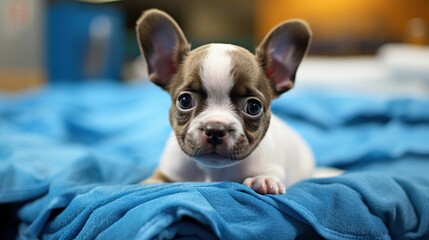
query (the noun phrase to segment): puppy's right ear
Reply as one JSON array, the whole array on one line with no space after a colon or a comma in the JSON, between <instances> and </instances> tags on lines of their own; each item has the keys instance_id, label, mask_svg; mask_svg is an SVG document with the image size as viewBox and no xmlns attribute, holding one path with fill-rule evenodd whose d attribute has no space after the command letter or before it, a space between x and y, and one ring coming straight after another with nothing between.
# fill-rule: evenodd
<instances>
[{"instance_id":1,"label":"puppy's right ear","mask_svg":"<svg viewBox=\"0 0 429 240\"><path fill-rule=\"evenodd\" d=\"M142 55L144 56L148 65L149 76L150 80L164 89L167 89L172 77L177 71L178 66L190 50L190 46L187 41L182 31L175 21L170 16L164 12L156 9L152 9L144 12L137 22L136 29L137 37Z\"/></svg>"}]
</instances>

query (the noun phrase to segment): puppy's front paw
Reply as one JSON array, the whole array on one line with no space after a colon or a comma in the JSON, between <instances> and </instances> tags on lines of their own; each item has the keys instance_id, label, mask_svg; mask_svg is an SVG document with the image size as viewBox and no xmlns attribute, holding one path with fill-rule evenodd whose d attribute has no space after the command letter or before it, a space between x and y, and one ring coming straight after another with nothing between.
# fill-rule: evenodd
<instances>
[{"instance_id":1,"label":"puppy's front paw","mask_svg":"<svg viewBox=\"0 0 429 240\"><path fill-rule=\"evenodd\" d=\"M261 194L284 194L285 192L285 188L284 184L280 181L274 178L266 176L258 176L256 177L250 177L245 179L243 183L245 185L251 188L255 191Z\"/></svg>"}]
</instances>

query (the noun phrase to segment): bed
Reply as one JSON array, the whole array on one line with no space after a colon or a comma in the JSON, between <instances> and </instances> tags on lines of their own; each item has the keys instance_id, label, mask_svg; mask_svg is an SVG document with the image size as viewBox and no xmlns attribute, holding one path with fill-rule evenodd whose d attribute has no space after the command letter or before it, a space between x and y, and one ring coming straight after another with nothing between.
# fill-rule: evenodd
<instances>
[{"instance_id":1,"label":"bed","mask_svg":"<svg viewBox=\"0 0 429 240\"><path fill-rule=\"evenodd\" d=\"M35 90L14 94L0 93L0 210L1 216L0 239L40 239L225 239L429 239L429 89L427 68L422 67L418 77L391 71L395 62L386 64L385 57L390 58L390 49L375 57L329 58L308 58L300 69L297 87L279 98L272 105L272 111L300 132L312 147L319 166L328 166L344 169L345 173L336 177L304 180L290 187L285 195L260 195L240 184L228 182L204 183L175 183L143 186L136 184L152 173L171 130L168 123L169 96L157 87L145 80L126 84L111 80L74 83L57 83Z\"/></svg>"}]
</instances>

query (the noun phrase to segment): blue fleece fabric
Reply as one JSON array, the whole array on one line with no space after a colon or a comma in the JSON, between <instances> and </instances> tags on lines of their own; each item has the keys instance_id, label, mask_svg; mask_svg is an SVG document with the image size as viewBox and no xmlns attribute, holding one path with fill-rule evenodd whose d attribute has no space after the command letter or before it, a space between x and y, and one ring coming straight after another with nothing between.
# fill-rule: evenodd
<instances>
[{"instance_id":1,"label":"blue fleece fabric","mask_svg":"<svg viewBox=\"0 0 429 240\"><path fill-rule=\"evenodd\" d=\"M93 239L170 239L174 238L195 239L319 239L429 239L429 231L429 103L428 99L370 97L353 94L310 91L291 91L273 103L273 111L300 132L313 148L319 165L342 167L350 171L340 177L322 179L308 179L290 187L285 195L260 195L240 184L227 182L215 183L179 183L145 186L134 184L149 175L156 166L165 142L171 131L168 121L169 96L151 84L145 83L128 86L107 81L73 85L59 85L17 95L0 94L0 211L7 212L5 221L19 221L18 239ZM11 236L0 231L0 236Z\"/></svg>"}]
</instances>

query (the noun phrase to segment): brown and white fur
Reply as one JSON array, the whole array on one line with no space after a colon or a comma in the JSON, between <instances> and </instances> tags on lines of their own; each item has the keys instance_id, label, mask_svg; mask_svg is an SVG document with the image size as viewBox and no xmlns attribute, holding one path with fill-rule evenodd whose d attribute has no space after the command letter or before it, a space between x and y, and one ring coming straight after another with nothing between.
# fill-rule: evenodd
<instances>
[{"instance_id":1,"label":"brown and white fur","mask_svg":"<svg viewBox=\"0 0 429 240\"><path fill-rule=\"evenodd\" d=\"M147 61L151 81L170 93L172 101L170 112L170 121L173 133L167 144L158 168L153 175L142 183L154 183L176 181L232 181L241 183L262 194L284 194L287 186L312 175L314 167L313 155L306 143L296 132L272 114L270 110L270 104L272 100L293 87L297 69L307 50L311 37L310 30L305 22L297 20L283 22L271 30L253 54L238 46L227 44L207 44L192 51L181 29L170 16L159 10L149 10L144 12L137 22L136 30L141 51Z\"/></svg>"}]
</instances>

